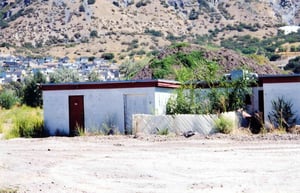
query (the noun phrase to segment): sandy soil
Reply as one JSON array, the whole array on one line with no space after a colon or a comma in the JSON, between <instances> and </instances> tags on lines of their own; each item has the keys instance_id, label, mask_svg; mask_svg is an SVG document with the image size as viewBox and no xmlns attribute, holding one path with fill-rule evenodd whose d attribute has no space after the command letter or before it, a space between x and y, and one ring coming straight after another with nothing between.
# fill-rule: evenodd
<instances>
[{"instance_id":1,"label":"sandy soil","mask_svg":"<svg viewBox=\"0 0 300 193\"><path fill-rule=\"evenodd\" d=\"M73 138L55 137L40 139L24 139L0 140L0 190L12 189L21 192L80 192L151 193L166 192L170 193L201 192L240 192L249 192L277 193L282 192L293 193L300 192L300 137L295 135L279 136L260 136L236 137L215 135L217 136L196 136L186 139L182 137L173 138L157 136L132 138L132 136L103 137L77 137Z\"/></svg>"}]
</instances>

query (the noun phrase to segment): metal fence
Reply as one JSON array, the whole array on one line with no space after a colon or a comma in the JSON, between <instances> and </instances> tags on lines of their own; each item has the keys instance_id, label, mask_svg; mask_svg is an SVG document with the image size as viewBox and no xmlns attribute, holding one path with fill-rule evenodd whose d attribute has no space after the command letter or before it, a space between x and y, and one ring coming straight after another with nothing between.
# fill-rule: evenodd
<instances>
[{"instance_id":1,"label":"metal fence","mask_svg":"<svg viewBox=\"0 0 300 193\"><path fill-rule=\"evenodd\" d=\"M215 121L218 117L218 115L177 115L158 115L138 114L134 114L133 117L133 126L132 130L133 134L141 133L146 134L157 134L161 131L167 129L169 133L182 134L183 132L192 131L196 132L200 134L211 134L216 132L215 125ZM238 117L235 112L229 112L221 114L229 119L231 119L234 123L234 127L238 127Z\"/></svg>"}]
</instances>

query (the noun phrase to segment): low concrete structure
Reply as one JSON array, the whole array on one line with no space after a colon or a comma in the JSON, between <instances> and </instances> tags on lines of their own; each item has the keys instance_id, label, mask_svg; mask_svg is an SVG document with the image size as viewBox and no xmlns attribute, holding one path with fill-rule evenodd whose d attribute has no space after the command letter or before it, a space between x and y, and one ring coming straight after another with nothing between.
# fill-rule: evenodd
<instances>
[{"instance_id":1,"label":"low concrete structure","mask_svg":"<svg viewBox=\"0 0 300 193\"><path fill-rule=\"evenodd\" d=\"M179 87L180 83L175 81L159 80L145 80L143 81L119 81L113 82L81 83L49 84L42 85L45 128L49 130L50 135L60 134L67 135L74 135L78 129L84 129L88 132L113 132L108 130L110 129L121 134L127 134L132 133L132 115L137 114L165 115L167 103L170 97L175 95L174 89ZM297 120L296 124L300 124L300 112L297 110L300 109L300 92L298 88L300 88L300 75L272 75L268 76L259 76L257 84L252 87L252 95L247 102L247 107L246 111L250 114L257 112L263 113L265 123L269 123L268 116L272 110L272 101L276 100L281 97L293 104L293 110L297 112ZM207 129L204 133L211 133Z\"/></svg>"},{"instance_id":2,"label":"low concrete structure","mask_svg":"<svg viewBox=\"0 0 300 193\"><path fill-rule=\"evenodd\" d=\"M132 115L137 113L158 115L165 114L166 109L166 105L170 96L174 95L174 88L179 87L179 83L174 81L158 80L150 80L148 81L129 81L107 82L90 83L48 84L42 85L43 95L43 102L45 127L49 132L50 135L74 135L77 129L85 129L86 132L104 132L109 128L115 128L114 132L118 132L127 134L132 132Z\"/></svg>"},{"instance_id":3,"label":"low concrete structure","mask_svg":"<svg viewBox=\"0 0 300 193\"><path fill-rule=\"evenodd\" d=\"M275 101L282 97L285 101L289 101L293 104L293 108L292 110L296 112L297 115L296 124L300 125L300 110L299 112L300 106L300 89L299 91L300 85L300 75L274 75L270 76L261 76L260 79L260 92L263 92L263 107L262 112L264 112L264 119L265 123L269 124L268 116L273 109L272 105L272 101Z\"/></svg>"}]
</instances>

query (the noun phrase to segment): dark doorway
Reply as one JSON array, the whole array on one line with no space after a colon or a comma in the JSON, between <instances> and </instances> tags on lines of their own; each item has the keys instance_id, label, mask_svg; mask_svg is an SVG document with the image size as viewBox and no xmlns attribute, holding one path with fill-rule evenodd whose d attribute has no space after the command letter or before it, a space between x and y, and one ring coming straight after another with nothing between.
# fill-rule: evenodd
<instances>
[{"instance_id":1,"label":"dark doorway","mask_svg":"<svg viewBox=\"0 0 300 193\"><path fill-rule=\"evenodd\" d=\"M79 134L79 130L77 129L82 129L82 132L84 132L84 105L83 96L79 95L80 96L69 96L69 134L70 136L74 136Z\"/></svg>"},{"instance_id":2,"label":"dark doorway","mask_svg":"<svg viewBox=\"0 0 300 193\"><path fill-rule=\"evenodd\" d=\"M261 90L258 92L259 98L259 112L264 113L264 94L263 90Z\"/></svg>"}]
</instances>

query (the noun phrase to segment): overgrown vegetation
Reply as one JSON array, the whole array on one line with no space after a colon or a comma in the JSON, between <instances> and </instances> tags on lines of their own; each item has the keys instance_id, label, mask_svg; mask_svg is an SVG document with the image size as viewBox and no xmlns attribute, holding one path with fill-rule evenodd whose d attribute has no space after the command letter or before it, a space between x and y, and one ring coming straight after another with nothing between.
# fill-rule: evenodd
<instances>
[{"instance_id":1,"label":"overgrown vegetation","mask_svg":"<svg viewBox=\"0 0 300 193\"><path fill-rule=\"evenodd\" d=\"M233 130L233 124L232 120L229 119L222 115L220 115L218 119L215 120L215 126L217 131L221 133L228 134L232 132Z\"/></svg>"},{"instance_id":2,"label":"overgrown vegetation","mask_svg":"<svg viewBox=\"0 0 300 193\"><path fill-rule=\"evenodd\" d=\"M47 133L43 127L43 118L42 109L38 107L36 108L29 107L27 106L23 106L19 107L15 106L14 108L8 110L2 109L0 112L0 121L1 125L0 125L2 133L3 133L5 138L7 139L19 137L38 137L47 136Z\"/></svg>"},{"instance_id":3,"label":"overgrown vegetation","mask_svg":"<svg viewBox=\"0 0 300 193\"><path fill-rule=\"evenodd\" d=\"M126 80L130 80L148 64L150 60L150 58L145 58L143 59L138 61L134 61L129 59L125 60L120 66L119 68L122 75L123 76L122 79Z\"/></svg>"},{"instance_id":4,"label":"overgrown vegetation","mask_svg":"<svg viewBox=\"0 0 300 193\"><path fill-rule=\"evenodd\" d=\"M10 109L13 105L15 105L18 99L17 98L13 90L7 89L5 90L3 90L0 94L0 106L6 109Z\"/></svg>"},{"instance_id":5,"label":"overgrown vegetation","mask_svg":"<svg viewBox=\"0 0 300 193\"><path fill-rule=\"evenodd\" d=\"M154 78L160 79L171 78L180 81L182 84L181 88L177 89L176 98L172 98L168 101L167 108L167 114L188 114L217 113L235 110L245 107L247 98L251 93L251 84L255 83L255 78L250 76L250 74L246 71L241 69L236 72L240 72L240 76L237 78L229 80L220 75L221 67L215 62L205 59L200 51L194 51L187 53L180 51L185 47L190 45L182 43L173 45L173 49L177 51L172 54L160 59L155 59L151 61L150 65Z\"/></svg>"},{"instance_id":6,"label":"overgrown vegetation","mask_svg":"<svg viewBox=\"0 0 300 193\"><path fill-rule=\"evenodd\" d=\"M284 70L289 70L295 72L293 73L298 73L299 75L300 71L300 56L298 56L294 58L289 60L288 64L284 67Z\"/></svg>"}]
</instances>

